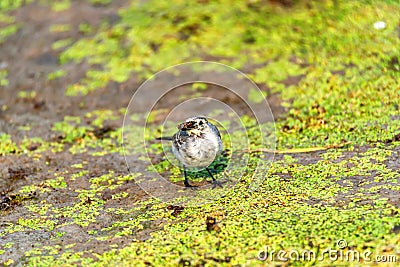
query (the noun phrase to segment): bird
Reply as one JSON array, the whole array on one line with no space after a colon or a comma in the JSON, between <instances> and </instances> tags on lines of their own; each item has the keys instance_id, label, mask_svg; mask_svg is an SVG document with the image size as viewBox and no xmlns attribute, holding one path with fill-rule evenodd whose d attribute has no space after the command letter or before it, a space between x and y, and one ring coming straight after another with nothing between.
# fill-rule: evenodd
<instances>
[{"instance_id":1,"label":"bird","mask_svg":"<svg viewBox=\"0 0 400 267\"><path fill-rule=\"evenodd\" d=\"M183 166L184 174L184 183L185 187L196 187L191 185L190 185L187 173L187 169L198 171L199 170L206 169L209 175L212 179L212 183L221 187L220 183L216 181L209 168L210 164L220 155L223 149L223 145L220 133L217 127L202 116L195 116L187 119L182 123L177 126L178 130L172 137L172 151L174 155Z\"/></svg>"}]
</instances>

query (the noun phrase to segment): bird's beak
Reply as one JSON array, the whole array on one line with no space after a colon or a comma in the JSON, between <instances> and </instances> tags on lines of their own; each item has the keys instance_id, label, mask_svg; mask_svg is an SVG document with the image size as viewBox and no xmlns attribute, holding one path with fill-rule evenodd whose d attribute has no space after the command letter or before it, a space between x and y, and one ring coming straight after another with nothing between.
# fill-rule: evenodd
<instances>
[{"instance_id":1,"label":"bird's beak","mask_svg":"<svg viewBox=\"0 0 400 267\"><path fill-rule=\"evenodd\" d=\"M183 123L179 124L177 128L180 130L182 130L184 128L184 124L186 123Z\"/></svg>"}]
</instances>

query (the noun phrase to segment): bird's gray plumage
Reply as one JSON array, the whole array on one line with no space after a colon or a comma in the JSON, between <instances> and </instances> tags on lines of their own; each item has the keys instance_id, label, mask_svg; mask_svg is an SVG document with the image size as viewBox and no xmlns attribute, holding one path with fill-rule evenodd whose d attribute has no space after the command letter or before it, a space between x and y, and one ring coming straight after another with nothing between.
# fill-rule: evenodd
<instances>
[{"instance_id":1,"label":"bird's gray plumage","mask_svg":"<svg viewBox=\"0 0 400 267\"><path fill-rule=\"evenodd\" d=\"M175 156L185 167L189 168L200 169L205 168L211 164L222 151L223 147L220 133L215 125L211 124L205 117L193 117L188 119L183 123L178 126L178 132L173 136L172 145L172 151Z\"/></svg>"}]
</instances>

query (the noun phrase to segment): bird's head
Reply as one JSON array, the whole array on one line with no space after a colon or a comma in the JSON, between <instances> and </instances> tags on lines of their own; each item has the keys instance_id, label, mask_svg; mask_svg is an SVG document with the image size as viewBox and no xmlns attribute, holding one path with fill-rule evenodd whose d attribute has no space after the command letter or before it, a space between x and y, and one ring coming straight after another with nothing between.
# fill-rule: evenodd
<instances>
[{"instance_id":1,"label":"bird's head","mask_svg":"<svg viewBox=\"0 0 400 267\"><path fill-rule=\"evenodd\" d=\"M187 131L190 133L198 134L199 132L203 132L205 129L209 127L209 123L205 117L195 116L197 117L192 117L187 119L184 123L180 124L178 127L179 130Z\"/></svg>"}]
</instances>

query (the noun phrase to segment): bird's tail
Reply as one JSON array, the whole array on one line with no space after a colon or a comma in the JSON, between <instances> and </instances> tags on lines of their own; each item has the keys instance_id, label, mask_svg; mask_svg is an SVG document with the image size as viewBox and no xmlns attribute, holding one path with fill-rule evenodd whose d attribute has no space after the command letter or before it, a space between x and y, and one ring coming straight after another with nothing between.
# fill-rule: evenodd
<instances>
[{"instance_id":1,"label":"bird's tail","mask_svg":"<svg viewBox=\"0 0 400 267\"><path fill-rule=\"evenodd\" d=\"M166 136L168 137L165 136L161 136L163 137L158 137L154 140L172 141L173 139L173 137L171 136Z\"/></svg>"}]
</instances>

